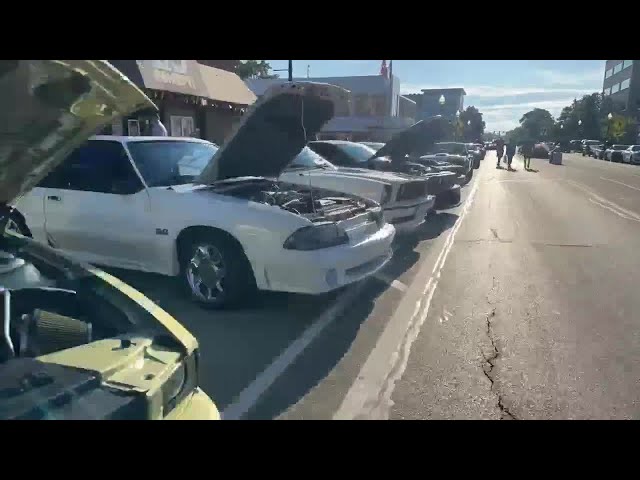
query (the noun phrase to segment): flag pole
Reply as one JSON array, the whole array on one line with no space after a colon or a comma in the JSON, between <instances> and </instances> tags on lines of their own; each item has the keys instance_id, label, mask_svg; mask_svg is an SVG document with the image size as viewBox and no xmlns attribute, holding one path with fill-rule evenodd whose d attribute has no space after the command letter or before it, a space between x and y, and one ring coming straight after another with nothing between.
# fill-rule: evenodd
<instances>
[{"instance_id":1,"label":"flag pole","mask_svg":"<svg viewBox=\"0 0 640 480\"><path fill-rule=\"evenodd\" d=\"M390 89L390 108L391 106L390 112L390 116L393 116L393 105L394 101L393 88L393 60L390 60L389 65L389 69Z\"/></svg>"}]
</instances>

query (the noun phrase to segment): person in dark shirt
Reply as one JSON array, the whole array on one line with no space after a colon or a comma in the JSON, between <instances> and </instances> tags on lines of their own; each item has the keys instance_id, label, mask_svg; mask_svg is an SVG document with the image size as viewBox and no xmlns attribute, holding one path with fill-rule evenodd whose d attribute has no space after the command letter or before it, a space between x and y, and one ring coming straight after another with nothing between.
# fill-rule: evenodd
<instances>
[{"instance_id":1,"label":"person in dark shirt","mask_svg":"<svg viewBox=\"0 0 640 480\"><path fill-rule=\"evenodd\" d=\"M500 138L495 141L496 145L497 163L497 167L500 167L500 163L502 158L504 155L504 140Z\"/></svg>"},{"instance_id":2,"label":"person in dark shirt","mask_svg":"<svg viewBox=\"0 0 640 480\"><path fill-rule=\"evenodd\" d=\"M507 167L510 171L512 169L511 164L516 151L516 146L514 142L510 141L506 146Z\"/></svg>"},{"instance_id":3,"label":"person in dark shirt","mask_svg":"<svg viewBox=\"0 0 640 480\"><path fill-rule=\"evenodd\" d=\"M521 148L521 152L524 158L525 170L529 170L530 168L530 163L533 152L533 143L529 141L525 141L522 146Z\"/></svg>"}]
</instances>

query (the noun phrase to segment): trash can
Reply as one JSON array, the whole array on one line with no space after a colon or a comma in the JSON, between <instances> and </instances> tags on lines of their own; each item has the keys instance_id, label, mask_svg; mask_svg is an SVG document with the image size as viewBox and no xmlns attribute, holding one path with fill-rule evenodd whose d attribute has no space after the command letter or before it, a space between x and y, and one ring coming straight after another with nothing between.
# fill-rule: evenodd
<instances>
[{"instance_id":1,"label":"trash can","mask_svg":"<svg viewBox=\"0 0 640 480\"><path fill-rule=\"evenodd\" d=\"M554 150L549 153L549 163L556 165L561 165L562 163L562 157L563 155L561 151L557 150Z\"/></svg>"}]
</instances>

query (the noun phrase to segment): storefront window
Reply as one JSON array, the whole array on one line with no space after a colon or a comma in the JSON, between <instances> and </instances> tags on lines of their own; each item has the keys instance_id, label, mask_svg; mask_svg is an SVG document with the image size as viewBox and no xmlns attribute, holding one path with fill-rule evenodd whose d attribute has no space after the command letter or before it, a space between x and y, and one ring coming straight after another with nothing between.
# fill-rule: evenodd
<instances>
[{"instance_id":1,"label":"storefront window","mask_svg":"<svg viewBox=\"0 0 640 480\"><path fill-rule=\"evenodd\" d=\"M171 136L178 137L191 137L195 132L194 120L193 117L185 116L176 116L172 115L170 118Z\"/></svg>"}]
</instances>

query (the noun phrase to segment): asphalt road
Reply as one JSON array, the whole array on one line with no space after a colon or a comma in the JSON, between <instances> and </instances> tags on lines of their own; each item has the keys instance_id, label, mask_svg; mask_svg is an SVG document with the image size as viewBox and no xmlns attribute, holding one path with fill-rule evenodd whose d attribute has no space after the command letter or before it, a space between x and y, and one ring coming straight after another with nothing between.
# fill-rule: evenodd
<instances>
[{"instance_id":1,"label":"asphalt road","mask_svg":"<svg viewBox=\"0 0 640 480\"><path fill-rule=\"evenodd\" d=\"M201 383L228 419L501 419L640 418L640 294L640 256L637 251L640 228L640 167L610 163L576 155L566 155L561 167L533 158L531 173L524 170L522 160L516 156L513 172L495 168L495 153L490 151L471 183L463 189L462 205L434 214L418 234L396 242L394 258L381 274L335 294L318 297L262 293L250 306L236 311L210 312L190 304L176 291L174 281L156 276L117 272L181 320L200 340L203 364Z\"/></svg>"}]
</instances>

